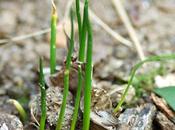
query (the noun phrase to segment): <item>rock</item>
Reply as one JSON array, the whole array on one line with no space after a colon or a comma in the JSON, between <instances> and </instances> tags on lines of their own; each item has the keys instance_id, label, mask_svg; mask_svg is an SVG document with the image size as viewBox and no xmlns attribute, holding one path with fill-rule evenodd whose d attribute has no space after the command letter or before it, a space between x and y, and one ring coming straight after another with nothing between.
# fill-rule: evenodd
<instances>
[{"instance_id":1,"label":"rock","mask_svg":"<svg viewBox=\"0 0 175 130\"><path fill-rule=\"evenodd\" d=\"M102 110L111 109L112 107L112 103L110 97L107 93L107 91L101 88L92 88L92 91L91 98L92 96L91 101L91 108L92 112L93 110L95 111Z\"/></svg>"},{"instance_id":2,"label":"rock","mask_svg":"<svg viewBox=\"0 0 175 130\"><path fill-rule=\"evenodd\" d=\"M114 84L108 81L100 81L102 82L98 82L96 86L99 88L103 89L105 90L107 94L110 98L112 102L113 106L116 106L117 104L120 100L124 90L125 90L126 86L126 84L120 85L122 84L118 85L120 84ZM125 100L126 103L131 103L135 95L135 90L133 86L130 86L129 89L128 93Z\"/></svg>"},{"instance_id":3,"label":"rock","mask_svg":"<svg viewBox=\"0 0 175 130\"><path fill-rule=\"evenodd\" d=\"M6 36L13 32L14 32L17 20L17 18L15 14L11 11L1 11L0 15L1 19L0 26L1 30L0 31L0 36ZM10 17L10 21L9 19Z\"/></svg>"},{"instance_id":4,"label":"rock","mask_svg":"<svg viewBox=\"0 0 175 130\"><path fill-rule=\"evenodd\" d=\"M163 113L159 112L156 114L155 120L154 121L159 130L175 130L175 124L172 123Z\"/></svg>"},{"instance_id":5,"label":"rock","mask_svg":"<svg viewBox=\"0 0 175 130\"><path fill-rule=\"evenodd\" d=\"M157 87L162 88L168 86L166 87L175 85L175 77L173 73L170 73L170 74L163 76L158 75L158 76L155 77L155 83Z\"/></svg>"},{"instance_id":6,"label":"rock","mask_svg":"<svg viewBox=\"0 0 175 130\"><path fill-rule=\"evenodd\" d=\"M130 61L123 61L123 58L122 60L111 56L108 56L104 59L103 59L95 64L94 67L94 77L99 79L112 80L116 81L117 82L123 82L127 80L130 72L131 66L131 65Z\"/></svg>"},{"instance_id":7,"label":"rock","mask_svg":"<svg viewBox=\"0 0 175 130\"><path fill-rule=\"evenodd\" d=\"M91 123L92 125L90 126L90 130L116 130L116 125L117 127L118 122L117 118L112 114L112 111L108 111L110 110L106 111L101 111L91 112L91 115L90 116L92 121Z\"/></svg>"},{"instance_id":8,"label":"rock","mask_svg":"<svg viewBox=\"0 0 175 130\"><path fill-rule=\"evenodd\" d=\"M23 130L23 124L21 122L16 116L5 113L1 113L0 111L0 130Z\"/></svg>"},{"instance_id":9,"label":"rock","mask_svg":"<svg viewBox=\"0 0 175 130\"><path fill-rule=\"evenodd\" d=\"M102 88L93 87L92 89L91 102L91 108L90 117L91 121L90 130L115 130L116 127L114 126L116 125L118 121L112 113L114 113L110 110L112 110L112 103L110 97L107 92L107 91ZM80 105L80 109L84 112L84 105L83 107L84 101L84 97L82 97Z\"/></svg>"},{"instance_id":10,"label":"rock","mask_svg":"<svg viewBox=\"0 0 175 130\"><path fill-rule=\"evenodd\" d=\"M127 130L125 129L134 130L151 130L152 128L153 117L155 116L156 107L152 104L145 104L145 105L140 107L127 109L120 115L118 119L119 119L119 123L118 130ZM123 126L127 127L123 129Z\"/></svg>"},{"instance_id":11,"label":"rock","mask_svg":"<svg viewBox=\"0 0 175 130\"><path fill-rule=\"evenodd\" d=\"M8 100L11 99L7 96L0 96L0 112L6 113L14 115L18 114L18 112L14 106L8 103Z\"/></svg>"},{"instance_id":12,"label":"rock","mask_svg":"<svg viewBox=\"0 0 175 130\"><path fill-rule=\"evenodd\" d=\"M46 112L47 117L47 121L49 125L49 126L53 126L57 124L58 115L60 111L60 109L62 102L63 97L62 93L62 89L58 87L50 87L46 90L46 94L47 114ZM70 125L70 123L73 113L72 100L73 102L73 97L70 92L67 98L67 102L65 114L65 120L63 125L63 129L61 130L65 130L69 129ZM40 105L40 94L36 95L35 96L30 103L30 106L32 114L33 115L37 118L35 119L39 119L41 114Z\"/></svg>"}]
</instances>

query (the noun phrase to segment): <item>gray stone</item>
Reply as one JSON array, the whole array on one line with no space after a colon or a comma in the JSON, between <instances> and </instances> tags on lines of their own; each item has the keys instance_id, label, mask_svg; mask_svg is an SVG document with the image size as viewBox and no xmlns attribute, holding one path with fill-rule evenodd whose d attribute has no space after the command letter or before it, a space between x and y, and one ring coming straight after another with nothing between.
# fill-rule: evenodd
<instances>
[{"instance_id":1,"label":"gray stone","mask_svg":"<svg viewBox=\"0 0 175 130\"><path fill-rule=\"evenodd\" d=\"M19 118L16 117L16 116L5 113L1 113L0 111L0 130L23 130L23 125L19 119Z\"/></svg>"},{"instance_id":2,"label":"gray stone","mask_svg":"<svg viewBox=\"0 0 175 130\"><path fill-rule=\"evenodd\" d=\"M119 125L118 130L126 130L127 127L127 129L132 130L151 130L152 128L153 117L155 116L156 108L153 104L145 104L145 105L140 107L127 109L119 116ZM123 127L124 125L126 128L122 129Z\"/></svg>"}]
</instances>

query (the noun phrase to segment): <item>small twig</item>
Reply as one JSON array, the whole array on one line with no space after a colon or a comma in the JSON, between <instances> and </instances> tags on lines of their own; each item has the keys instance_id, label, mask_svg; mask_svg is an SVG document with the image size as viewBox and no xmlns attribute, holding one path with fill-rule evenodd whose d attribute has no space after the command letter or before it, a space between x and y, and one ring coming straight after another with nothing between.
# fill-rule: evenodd
<instances>
[{"instance_id":1,"label":"small twig","mask_svg":"<svg viewBox=\"0 0 175 130\"><path fill-rule=\"evenodd\" d=\"M53 14L57 13L56 10L57 12L56 7L54 0L51 0L52 6L53 11L52 9L53 13L52 11Z\"/></svg>"},{"instance_id":2,"label":"small twig","mask_svg":"<svg viewBox=\"0 0 175 130\"><path fill-rule=\"evenodd\" d=\"M33 110L31 106L31 110L30 114L31 112L31 117L35 122L37 124L37 128L41 127L40 126L40 123L38 121L35 117L33 113Z\"/></svg>"},{"instance_id":3,"label":"small twig","mask_svg":"<svg viewBox=\"0 0 175 130\"><path fill-rule=\"evenodd\" d=\"M69 19L70 10L72 5L74 1L75 0L69 0L66 7L64 15L63 21L67 21L65 20Z\"/></svg>"},{"instance_id":4,"label":"small twig","mask_svg":"<svg viewBox=\"0 0 175 130\"><path fill-rule=\"evenodd\" d=\"M38 36L46 33L50 32L50 28L49 28L42 30L32 33L24 35L13 37L14 38L4 39L0 40L0 45L6 44L6 43L14 41L12 42L14 42L22 40L29 38Z\"/></svg>"},{"instance_id":5,"label":"small twig","mask_svg":"<svg viewBox=\"0 0 175 130\"><path fill-rule=\"evenodd\" d=\"M114 31L105 23L89 8L89 14L92 19L98 24L109 34L122 44L129 47L132 47L132 42L131 42L125 38L121 36L121 35ZM80 4L81 10L83 10L83 5L84 5L81 1Z\"/></svg>"},{"instance_id":6,"label":"small twig","mask_svg":"<svg viewBox=\"0 0 175 130\"><path fill-rule=\"evenodd\" d=\"M136 33L132 25L131 24L131 23L123 6L120 0L112 0L112 2L114 5L117 11L125 26L128 31L131 38L135 46L139 56L141 60L144 60L145 58L141 45L139 41Z\"/></svg>"}]
</instances>

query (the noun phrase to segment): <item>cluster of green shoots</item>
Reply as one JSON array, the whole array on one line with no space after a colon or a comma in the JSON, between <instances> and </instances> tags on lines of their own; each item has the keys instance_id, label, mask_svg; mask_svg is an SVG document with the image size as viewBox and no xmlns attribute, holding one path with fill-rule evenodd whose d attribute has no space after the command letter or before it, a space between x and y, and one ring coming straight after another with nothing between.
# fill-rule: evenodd
<instances>
[{"instance_id":1,"label":"cluster of green shoots","mask_svg":"<svg viewBox=\"0 0 175 130\"><path fill-rule=\"evenodd\" d=\"M82 130L89 130L90 120L91 93L92 81L92 55L93 39L92 30L89 18L88 9L88 0L84 0L84 8L83 19L81 18L80 11L80 1L76 0L76 14L78 23L79 39L79 43L78 64L79 62L78 69L78 80L74 111L71 124L71 130L75 130L80 102L82 87L84 88L84 107L83 122L83 126ZM72 9L70 13L71 23L71 30L70 45L68 48L68 52L66 60L66 65L64 73L64 84L63 99L57 122L56 129L56 130L60 130L62 129L62 125L64 121L64 116L66 109L66 103L69 90L69 80L70 70L72 63L72 55L74 47L74 24L73 19L74 14ZM114 110L113 111L115 115L120 109L125 99L131 85L136 74L136 71L144 64L148 62L162 61L167 60L174 60L175 58L175 54L168 54L170 55L153 56L149 57L135 65L132 70L125 90L118 104ZM57 18L56 7L53 1L52 0L53 11L52 9L51 24L51 31L50 54L50 74L52 74L56 73L56 38L57 22ZM39 71L40 69L39 78L39 83L41 94L41 113L40 126L40 130L45 130L46 118L46 87L44 78L42 58L40 58L39 63ZM15 106L19 113L23 121L26 121L27 117L27 115L25 111L18 101L12 99L8 101L13 104ZM85 64L85 78L83 72L81 64ZM83 86L83 84L83 83L86 84ZM84 79L85 83L83 80Z\"/></svg>"},{"instance_id":2,"label":"cluster of green shoots","mask_svg":"<svg viewBox=\"0 0 175 130\"><path fill-rule=\"evenodd\" d=\"M83 79L85 80L84 93L84 105L83 126L83 130L89 130L90 120L90 111L91 97L92 75L92 56L93 38L91 26L89 18L88 9L88 0L85 0L84 8L83 21L80 14L80 1L76 0L76 12L78 24L79 38L79 43L78 64L79 62L78 69L78 77L77 92L75 102L75 106L72 120L71 125L71 130L73 130L76 128L76 124L77 120L79 107L80 103L81 93L83 84ZM70 13L71 23L71 27L70 46L68 47L68 51L66 59L66 65L64 73L64 82L63 99L56 126L56 130L61 130L64 122L64 115L66 110L66 106L67 98L69 90L69 80L70 70L72 63L72 55L74 47L74 24L73 20L74 20L73 16L74 16L73 10L72 9ZM52 2L53 9L51 19L51 32L50 53L50 73L52 74L56 73L56 38L57 20L56 5ZM44 130L45 129L46 117L46 92L45 85L44 76L43 72L42 59L40 59L40 79L41 101L41 113L42 111L40 122L40 130ZM86 64L85 71L85 77L83 77L83 72L82 67L81 67L84 62Z\"/></svg>"},{"instance_id":3,"label":"cluster of green shoots","mask_svg":"<svg viewBox=\"0 0 175 130\"><path fill-rule=\"evenodd\" d=\"M75 130L76 126L77 119L81 96L82 86L84 89L84 107L83 122L83 126L82 130L89 130L90 120L90 114L91 98L92 76L92 55L93 39L92 30L89 18L88 9L88 0L84 0L84 8L83 19L81 18L80 11L80 1L76 0L76 13L78 25L79 43L78 64L79 62L78 69L78 78L77 91L75 100L75 104L74 111L71 124L71 130ZM74 20L73 16L74 16L73 10L72 9L70 13L71 23L71 27L70 46L68 47L68 51L66 59L66 65L64 73L64 84L63 99L56 126L56 130L61 130L64 122L64 115L66 110L66 106L67 98L69 90L69 80L70 70L72 63L72 55L74 47ZM144 63L149 62L166 60L175 59L175 54L170 54L172 55L154 56L150 57L142 61L135 65L131 72L131 75L129 81L128 79L128 84L117 106L114 110L113 112L116 113L118 112L122 105L128 92L130 86L136 73L137 69L139 69ZM57 20L56 6L52 2L53 8L51 19L51 32L50 55L50 73L52 74L56 73L56 40ZM45 85L44 76L43 72L42 59L40 59L40 77L41 103L41 111L42 113L40 121L40 130L44 130L45 129L46 117L46 92ZM85 78L83 75L82 64L85 63ZM84 82L83 81L84 78ZM84 87L83 84L84 83Z\"/></svg>"}]
</instances>

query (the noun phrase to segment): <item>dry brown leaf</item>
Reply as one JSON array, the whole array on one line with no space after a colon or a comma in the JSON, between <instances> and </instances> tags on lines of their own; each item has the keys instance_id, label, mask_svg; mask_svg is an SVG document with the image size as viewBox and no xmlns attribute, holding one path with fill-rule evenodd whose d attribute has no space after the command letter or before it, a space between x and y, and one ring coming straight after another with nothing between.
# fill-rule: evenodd
<instances>
[{"instance_id":1,"label":"dry brown leaf","mask_svg":"<svg viewBox=\"0 0 175 130\"><path fill-rule=\"evenodd\" d=\"M175 113L170 109L162 98L160 98L153 93L151 93L151 97L153 101L156 105L169 119L173 119L175 117Z\"/></svg>"}]
</instances>

